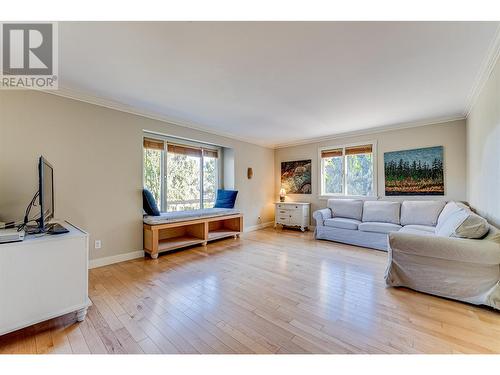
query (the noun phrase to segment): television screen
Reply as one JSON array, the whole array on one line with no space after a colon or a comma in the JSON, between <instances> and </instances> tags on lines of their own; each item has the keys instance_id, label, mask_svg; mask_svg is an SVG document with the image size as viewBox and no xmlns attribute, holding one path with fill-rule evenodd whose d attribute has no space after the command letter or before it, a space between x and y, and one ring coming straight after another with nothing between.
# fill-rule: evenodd
<instances>
[{"instance_id":1,"label":"television screen","mask_svg":"<svg viewBox=\"0 0 500 375\"><path fill-rule=\"evenodd\" d=\"M45 229L47 223L54 215L54 205L53 182L53 168L42 155L39 160L39 200L41 213L40 218L39 226L42 231Z\"/></svg>"}]
</instances>

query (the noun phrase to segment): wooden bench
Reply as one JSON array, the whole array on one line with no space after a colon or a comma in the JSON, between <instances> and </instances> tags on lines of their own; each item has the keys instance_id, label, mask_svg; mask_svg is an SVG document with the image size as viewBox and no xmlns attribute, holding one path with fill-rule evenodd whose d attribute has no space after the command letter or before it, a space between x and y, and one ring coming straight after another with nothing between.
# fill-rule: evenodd
<instances>
[{"instance_id":1,"label":"wooden bench","mask_svg":"<svg viewBox=\"0 0 500 375\"><path fill-rule=\"evenodd\" d=\"M189 246L200 244L206 246L207 242L218 239L230 237L238 238L243 230L243 215L239 213L222 216L208 217L170 223L154 224L143 224L144 237L143 235L144 251L154 259L158 258L159 253L178 249Z\"/></svg>"}]
</instances>

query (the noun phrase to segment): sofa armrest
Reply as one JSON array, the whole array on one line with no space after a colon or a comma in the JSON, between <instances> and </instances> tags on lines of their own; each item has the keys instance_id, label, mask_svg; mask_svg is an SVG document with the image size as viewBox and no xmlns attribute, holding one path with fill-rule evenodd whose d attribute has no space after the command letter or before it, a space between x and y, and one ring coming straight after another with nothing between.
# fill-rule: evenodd
<instances>
[{"instance_id":1,"label":"sofa armrest","mask_svg":"<svg viewBox=\"0 0 500 375\"><path fill-rule=\"evenodd\" d=\"M324 221L327 219L332 218L332 213L330 209L328 208L324 208L326 209L321 209L314 212L313 214L313 218L316 220L317 226L324 226Z\"/></svg>"},{"instance_id":2,"label":"sofa armrest","mask_svg":"<svg viewBox=\"0 0 500 375\"><path fill-rule=\"evenodd\" d=\"M500 246L497 242L486 240L456 238L410 234L406 233L392 232L389 235L389 251L393 253L395 252L427 257L470 263L495 265L500 263Z\"/></svg>"}]
</instances>

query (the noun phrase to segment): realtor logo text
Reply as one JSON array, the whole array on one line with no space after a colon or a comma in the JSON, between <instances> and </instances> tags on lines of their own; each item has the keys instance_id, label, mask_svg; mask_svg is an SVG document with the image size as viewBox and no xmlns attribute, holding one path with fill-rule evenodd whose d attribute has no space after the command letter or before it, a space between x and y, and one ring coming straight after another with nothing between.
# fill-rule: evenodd
<instances>
[{"instance_id":1,"label":"realtor logo text","mask_svg":"<svg viewBox=\"0 0 500 375\"><path fill-rule=\"evenodd\" d=\"M46 90L57 89L58 80L57 73L58 64L57 45L57 23L44 22L46 23L1 23L1 52L0 89L41 89Z\"/></svg>"}]
</instances>

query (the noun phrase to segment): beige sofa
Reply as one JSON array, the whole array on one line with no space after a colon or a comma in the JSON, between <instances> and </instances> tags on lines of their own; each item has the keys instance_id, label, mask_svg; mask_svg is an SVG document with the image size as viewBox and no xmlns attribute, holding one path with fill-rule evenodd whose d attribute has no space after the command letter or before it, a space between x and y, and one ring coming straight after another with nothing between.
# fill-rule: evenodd
<instances>
[{"instance_id":1,"label":"beige sofa","mask_svg":"<svg viewBox=\"0 0 500 375\"><path fill-rule=\"evenodd\" d=\"M490 225L488 235L481 239L476 239L436 236L426 236L415 234L394 232L389 235L388 265L386 270L385 281L388 286L404 286L418 291L479 305L486 305L500 310L500 230Z\"/></svg>"},{"instance_id":2,"label":"beige sofa","mask_svg":"<svg viewBox=\"0 0 500 375\"><path fill-rule=\"evenodd\" d=\"M313 215L317 224L315 234L316 238L348 243L388 251L388 263L385 276L386 285L395 287L402 286L423 292L474 304L490 306L500 310L500 231L462 203L430 201L406 201L402 202L339 200L328 201L328 208L316 211Z\"/></svg>"}]
</instances>

